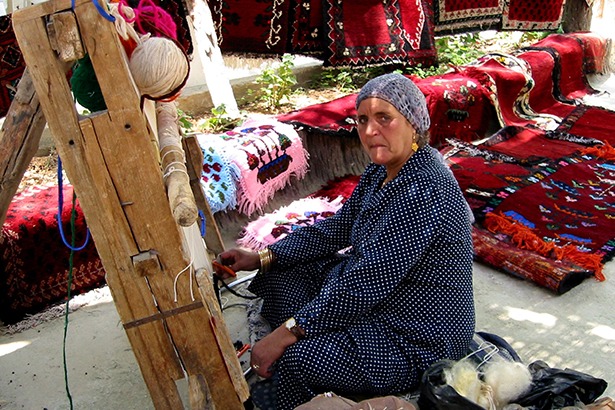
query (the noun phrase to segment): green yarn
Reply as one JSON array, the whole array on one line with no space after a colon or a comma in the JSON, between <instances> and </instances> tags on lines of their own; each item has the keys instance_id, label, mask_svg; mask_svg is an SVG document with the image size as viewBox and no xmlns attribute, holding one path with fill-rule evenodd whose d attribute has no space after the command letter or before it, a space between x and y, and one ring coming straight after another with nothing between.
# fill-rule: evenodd
<instances>
[{"instance_id":1,"label":"green yarn","mask_svg":"<svg viewBox=\"0 0 615 410\"><path fill-rule=\"evenodd\" d=\"M71 77L70 82L73 94L78 103L92 112L101 111L107 109L92 63L88 55L76 62L73 68L73 73Z\"/></svg>"}]
</instances>

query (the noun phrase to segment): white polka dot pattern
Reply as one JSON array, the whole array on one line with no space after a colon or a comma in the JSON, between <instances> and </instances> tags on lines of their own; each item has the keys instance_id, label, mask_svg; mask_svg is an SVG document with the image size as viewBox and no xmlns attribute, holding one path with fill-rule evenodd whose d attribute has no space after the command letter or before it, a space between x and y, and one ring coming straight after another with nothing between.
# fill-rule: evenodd
<instances>
[{"instance_id":1,"label":"white polka dot pattern","mask_svg":"<svg viewBox=\"0 0 615 410\"><path fill-rule=\"evenodd\" d=\"M306 332L306 338L289 347L278 364L279 382L278 409L293 408L323 391L385 395L416 387L423 371L432 363L443 358L458 359L464 354L473 335L475 322L472 283L472 243L466 203L454 178L428 146L416 152L404 166L397 177L380 189L386 173L383 167L372 164L368 166L352 196L334 216L310 226L301 228L271 247L277 258L276 270L255 278L249 289L264 298L262 313L275 327L292 315ZM337 251L351 247L341 255Z\"/></svg>"}]
</instances>

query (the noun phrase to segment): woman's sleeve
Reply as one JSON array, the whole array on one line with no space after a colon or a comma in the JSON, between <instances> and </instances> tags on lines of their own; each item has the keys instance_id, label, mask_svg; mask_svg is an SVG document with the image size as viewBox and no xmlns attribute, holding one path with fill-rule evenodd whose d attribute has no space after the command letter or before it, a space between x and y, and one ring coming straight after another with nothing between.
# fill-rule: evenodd
<instances>
[{"instance_id":1,"label":"woman's sleeve","mask_svg":"<svg viewBox=\"0 0 615 410\"><path fill-rule=\"evenodd\" d=\"M427 250L441 227L443 219L444 199L436 188L426 180L421 180L406 184L402 184L383 202L381 207L376 207L373 215L364 216L369 227L363 232L364 238L351 255L348 262L340 272L334 272L320 293L314 300L299 311L295 317L308 333L314 335L343 328L356 321L366 317L373 307L388 297Z\"/></svg>"},{"instance_id":2,"label":"woman's sleeve","mask_svg":"<svg viewBox=\"0 0 615 410\"><path fill-rule=\"evenodd\" d=\"M360 199L363 188L360 182L349 198L339 210L331 217L321 220L310 226L304 226L294 231L289 235L269 247L276 256L276 266L282 268L310 261L342 250L350 245L350 234L355 219L359 212L360 206Z\"/></svg>"}]
</instances>

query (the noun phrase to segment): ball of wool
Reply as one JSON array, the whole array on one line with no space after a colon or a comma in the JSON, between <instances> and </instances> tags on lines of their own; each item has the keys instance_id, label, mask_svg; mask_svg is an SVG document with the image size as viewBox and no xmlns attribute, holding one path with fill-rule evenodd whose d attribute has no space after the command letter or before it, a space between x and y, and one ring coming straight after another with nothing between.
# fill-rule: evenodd
<instances>
[{"instance_id":1,"label":"ball of wool","mask_svg":"<svg viewBox=\"0 0 615 410\"><path fill-rule=\"evenodd\" d=\"M70 79L71 89L75 98L79 104L91 112L101 111L107 109L91 60L88 54L75 64L72 70L72 75Z\"/></svg>"},{"instance_id":2,"label":"ball of wool","mask_svg":"<svg viewBox=\"0 0 615 410\"><path fill-rule=\"evenodd\" d=\"M155 100L169 97L180 90L185 83L189 73L189 63L186 55L179 45L173 40L163 37L149 37L136 47L129 60L129 67L134 80L142 95Z\"/></svg>"}]
</instances>

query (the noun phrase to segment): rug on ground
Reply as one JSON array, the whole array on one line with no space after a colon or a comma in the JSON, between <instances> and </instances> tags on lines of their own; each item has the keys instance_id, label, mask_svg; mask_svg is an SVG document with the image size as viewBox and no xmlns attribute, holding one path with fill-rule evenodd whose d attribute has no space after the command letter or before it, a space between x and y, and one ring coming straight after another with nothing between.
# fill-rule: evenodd
<instances>
[{"instance_id":1,"label":"rug on ground","mask_svg":"<svg viewBox=\"0 0 615 410\"><path fill-rule=\"evenodd\" d=\"M70 250L63 242L59 232L57 219L59 194L58 186L33 186L15 196L8 210L0 239L0 319L7 324L15 322L50 305L67 299L68 292L68 279ZM83 250L74 252L71 291L74 295L105 285L105 271L91 237ZM62 228L69 243L72 241L71 222L73 187L66 184L63 188ZM80 247L84 242L87 234L86 221L77 202L75 224L75 246Z\"/></svg>"},{"instance_id":2,"label":"rug on ground","mask_svg":"<svg viewBox=\"0 0 615 410\"><path fill-rule=\"evenodd\" d=\"M261 119L251 118L240 126L221 134L204 134L197 137L204 155L204 161L201 180L206 196L213 211L228 210L237 208L239 212L249 215L260 210L275 193L290 183L292 177L303 178L308 170L307 153L300 138L293 126L267 118Z\"/></svg>"}]
</instances>

